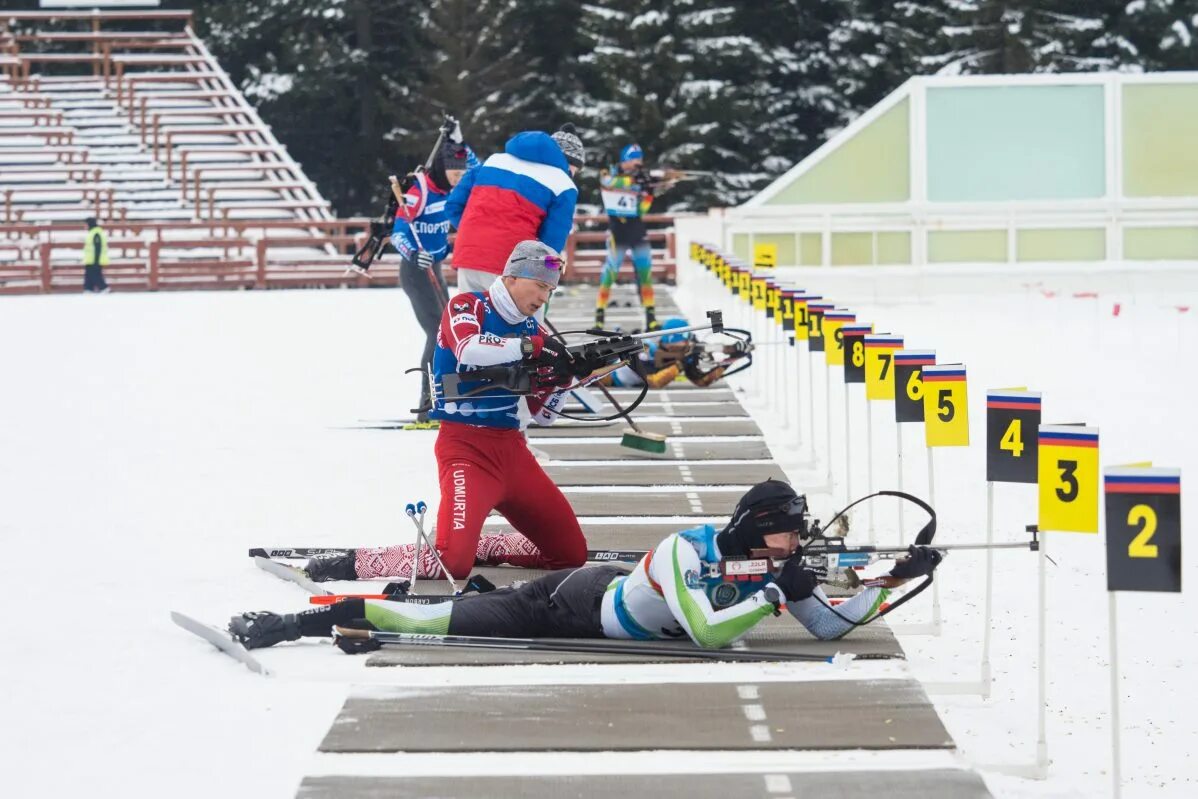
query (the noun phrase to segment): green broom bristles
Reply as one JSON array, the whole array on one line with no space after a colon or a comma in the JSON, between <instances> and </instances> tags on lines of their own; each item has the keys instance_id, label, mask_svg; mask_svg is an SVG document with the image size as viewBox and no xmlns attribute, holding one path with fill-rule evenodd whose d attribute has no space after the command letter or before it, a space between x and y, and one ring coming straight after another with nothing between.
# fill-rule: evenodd
<instances>
[{"instance_id":1,"label":"green broom bristles","mask_svg":"<svg viewBox=\"0 0 1198 799\"><path fill-rule=\"evenodd\" d=\"M645 432L632 429L624 430L620 446L655 454L664 454L666 450L666 436L659 434Z\"/></svg>"}]
</instances>

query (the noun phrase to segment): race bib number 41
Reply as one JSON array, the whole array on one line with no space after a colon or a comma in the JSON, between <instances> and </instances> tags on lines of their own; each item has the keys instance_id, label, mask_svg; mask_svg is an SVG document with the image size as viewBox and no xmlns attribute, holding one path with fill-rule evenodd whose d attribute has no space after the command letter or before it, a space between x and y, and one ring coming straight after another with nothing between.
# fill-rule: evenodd
<instances>
[{"instance_id":1,"label":"race bib number 41","mask_svg":"<svg viewBox=\"0 0 1198 799\"><path fill-rule=\"evenodd\" d=\"M611 216L622 217L634 217L638 216L639 193L635 191L608 189L603 189L601 193L606 213Z\"/></svg>"}]
</instances>

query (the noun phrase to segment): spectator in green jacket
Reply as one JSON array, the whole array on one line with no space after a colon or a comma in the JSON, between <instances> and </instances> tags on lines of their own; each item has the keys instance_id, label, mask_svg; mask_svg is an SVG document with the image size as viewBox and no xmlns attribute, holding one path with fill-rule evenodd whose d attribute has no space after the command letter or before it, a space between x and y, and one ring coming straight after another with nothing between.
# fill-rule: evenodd
<instances>
[{"instance_id":1,"label":"spectator in green jacket","mask_svg":"<svg viewBox=\"0 0 1198 799\"><path fill-rule=\"evenodd\" d=\"M90 217L85 220L87 231L85 238L82 261L85 267L84 286L84 292L105 293L111 291L103 275L103 268L109 264L107 241L107 234L94 217Z\"/></svg>"}]
</instances>

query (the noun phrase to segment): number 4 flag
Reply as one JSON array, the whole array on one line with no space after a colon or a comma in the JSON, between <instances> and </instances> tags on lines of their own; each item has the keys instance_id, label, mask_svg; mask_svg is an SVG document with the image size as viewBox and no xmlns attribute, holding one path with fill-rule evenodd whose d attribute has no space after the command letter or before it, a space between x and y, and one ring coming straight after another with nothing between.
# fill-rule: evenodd
<instances>
[{"instance_id":1,"label":"number 4 flag","mask_svg":"<svg viewBox=\"0 0 1198 799\"><path fill-rule=\"evenodd\" d=\"M986 396L987 420L987 482L1027 483L1037 483L1038 467L1038 429L1041 422L1041 393L1011 389L989 390Z\"/></svg>"}]
</instances>

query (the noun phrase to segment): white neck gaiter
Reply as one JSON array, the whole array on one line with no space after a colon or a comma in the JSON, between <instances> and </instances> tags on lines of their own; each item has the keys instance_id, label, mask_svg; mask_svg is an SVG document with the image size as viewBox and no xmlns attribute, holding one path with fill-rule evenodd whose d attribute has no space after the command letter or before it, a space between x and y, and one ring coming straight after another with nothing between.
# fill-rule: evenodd
<instances>
[{"instance_id":1,"label":"white neck gaiter","mask_svg":"<svg viewBox=\"0 0 1198 799\"><path fill-rule=\"evenodd\" d=\"M497 277L488 290L492 303L504 321L510 324L516 324L529 318L520 312L502 280L502 277Z\"/></svg>"}]
</instances>

